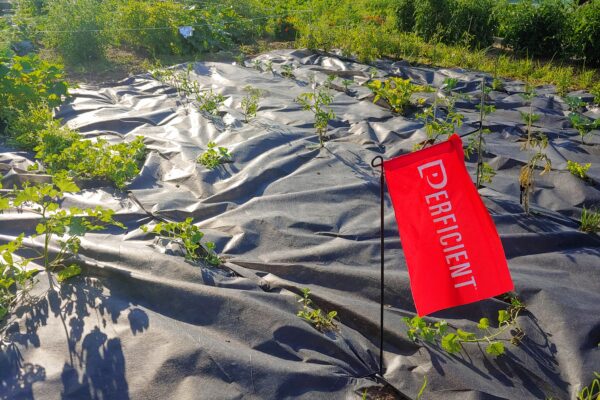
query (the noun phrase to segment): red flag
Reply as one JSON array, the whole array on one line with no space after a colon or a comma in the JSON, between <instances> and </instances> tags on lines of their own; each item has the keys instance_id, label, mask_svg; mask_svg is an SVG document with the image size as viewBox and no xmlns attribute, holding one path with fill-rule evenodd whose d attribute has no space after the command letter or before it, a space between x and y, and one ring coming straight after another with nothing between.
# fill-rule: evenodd
<instances>
[{"instance_id":1,"label":"red flag","mask_svg":"<svg viewBox=\"0 0 600 400\"><path fill-rule=\"evenodd\" d=\"M398 157L384 162L384 170L388 188L392 201L410 277L412 293L418 315L426 315L436 311L489 298L512 290L513 286L502 245L492 220L467 172L461 139L454 134L449 140L420 151Z\"/></svg>"}]
</instances>

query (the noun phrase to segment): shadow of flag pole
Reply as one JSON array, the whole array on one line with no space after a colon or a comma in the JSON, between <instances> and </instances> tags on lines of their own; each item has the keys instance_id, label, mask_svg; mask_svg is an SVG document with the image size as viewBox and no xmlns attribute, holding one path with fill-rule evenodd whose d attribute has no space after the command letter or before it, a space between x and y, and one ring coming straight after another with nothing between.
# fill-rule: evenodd
<instances>
[{"instance_id":1,"label":"shadow of flag pole","mask_svg":"<svg viewBox=\"0 0 600 400\"><path fill-rule=\"evenodd\" d=\"M383 376L383 357L384 335L384 287L385 283L384 278L384 197L385 185L384 178L383 157L377 155L371 162L371 166L374 168L380 167L380 276L380 342L379 373L382 378Z\"/></svg>"}]
</instances>

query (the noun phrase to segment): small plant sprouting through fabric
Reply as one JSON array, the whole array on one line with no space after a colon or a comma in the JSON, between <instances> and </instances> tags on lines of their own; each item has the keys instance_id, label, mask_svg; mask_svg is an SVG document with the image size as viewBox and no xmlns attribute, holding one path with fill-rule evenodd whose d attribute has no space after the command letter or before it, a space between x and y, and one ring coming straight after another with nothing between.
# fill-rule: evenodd
<instances>
[{"instance_id":1,"label":"small plant sprouting through fabric","mask_svg":"<svg viewBox=\"0 0 600 400\"><path fill-rule=\"evenodd\" d=\"M546 135L540 132L536 132L529 135L527 143L529 148L531 148L534 152L527 164L522 167L520 173L519 180L521 192L521 202L526 213L529 214L530 197L533 192L535 183L535 171L540 163L544 166L543 167L539 175L543 175L551 170L552 166L550 159L544 151L548 144L548 139Z\"/></svg>"},{"instance_id":2,"label":"small plant sprouting through fabric","mask_svg":"<svg viewBox=\"0 0 600 400\"><path fill-rule=\"evenodd\" d=\"M569 115L569 119L574 128L577 130L580 136L582 144L585 144L585 138L592 130L596 129L600 129L600 119L594 120L589 119L576 113L572 113Z\"/></svg>"},{"instance_id":3,"label":"small plant sprouting through fabric","mask_svg":"<svg viewBox=\"0 0 600 400\"><path fill-rule=\"evenodd\" d=\"M583 180L589 180L587 173L591 166L591 163L586 163L585 165L569 160L567 162L567 168L571 174L582 179Z\"/></svg>"},{"instance_id":4,"label":"small plant sprouting through fabric","mask_svg":"<svg viewBox=\"0 0 600 400\"><path fill-rule=\"evenodd\" d=\"M74 262L81 245L80 238L88 232L102 230L111 225L125 229L124 225L113 219L114 211L100 207L84 210L74 207L67 209L61 209L60 204L66 193L75 193L80 190L75 183L64 174L56 174L51 183L32 185L24 184L22 189L14 189L6 195L0 195L0 212L11 209L37 214L38 222L35 228L36 233L26 238L22 233L18 238L0 247L0 319L9 313L18 301L17 293L23 294L34 284L33 279L38 270L32 269L27 271L25 267L32 262L37 264L51 276L55 272L57 281L61 283L81 273L81 268ZM34 257L25 259L16 255L21 250L26 250ZM42 249L32 241L39 236L42 240ZM57 249L50 249L53 244L59 245Z\"/></svg>"},{"instance_id":5,"label":"small plant sprouting through fabric","mask_svg":"<svg viewBox=\"0 0 600 400\"><path fill-rule=\"evenodd\" d=\"M373 102L375 103L381 99L383 99L390 107L393 112L403 115L411 103L411 98L413 93L424 90L421 86L412 84L409 79L404 79L396 77L391 77L384 81L376 80L369 83L368 86L375 95Z\"/></svg>"},{"instance_id":6,"label":"small plant sprouting through fabric","mask_svg":"<svg viewBox=\"0 0 600 400\"><path fill-rule=\"evenodd\" d=\"M302 304L302 309L296 315L309 322L319 331L324 332L337 330L337 327L335 323L335 319L337 315L337 311L331 311L327 313L318 308L314 308L314 304L310 298L310 288L302 288L302 297L299 297L298 302Z\"/></svg>"},{"instance_id":7,"label":"small plant sprouting through fabric","mask_svg":"<svg viewBox=\"0 0 600 400\"><path fill-rule=\"evenodd\" d=\"M519 313L526 307L515 297L511 297L511 303L508 309L498 311L498 327L494 331L488 318L481 318L477 326L478 330L482 333L478 334L459 329L449 332L450 327L446 321L440 321L433 323L428 323L420 317L416 316L412 318L406 317L403 319L408 329L407 333L409 338L414 341L421 340L430 343L437 343L446 351L452 354L460 352L465 344L474 343L479 343L484 344L486 353L492 356L497 357L505 353L504 341L509 341L514 345L518 345L524 336L523 330L519 326L517 320ZM508 339L500 337L507 331L511 331L512 336Z\"/></svg>"},{"instance_id":8,"label":"small plant sprouting through fabric","mask_svg":"<svg viewBox=\"0 0 600 400\"><path fill-rule=\"evenodd\" d=\"M349 89L350 85L354 84L354 80L352 79L344 79L342 80L342 84L344 87L344 91L345 93L349 93Z\"/></svg>"},{"instance_id":9,"label":"small plant sprouting through fabric","mask_svg":"<svg viewBox=\"0 0 600 400\"><path fill-rule=\"evenodd\" d=\"M205 112L210 115L217 115L218 109L224 102L226 97L218 93L215 93L212 89L202 90L196 81L192 79L191 74L193 68L193 64L188 64L184 72L170 69L156 69L152 72L152 76L156 79L175 88L179 96L183 98L189 105L190 99L194 101L196 106L200 111Z\"/></svg>"},{"instance_id":10,"label":"small plant sprouting through fabric","mask_svg":"<svg viewBox=\"0 0 600 400\"><path fill-rule=\"evenodd\" d=\"M488 128L484 128L485 120L486 116L496 111L495 106L485 104L486 97L491 90L492 89L485 86L485 79L482 77L480 95L481 97L480 104L476 106L480 113L480 127L477 136L470 139L465 150L465 156L470 157L474 151L477 155L476 188L480 188L483 183L491 183L496 173L490 165L483 160L483 155L485 152L485 140L484 135L490 134L491 132Z\"/></svg>"},{"instance_id":11,"label":"small plant sprouting through fabric","mask_svg":"<svg viewBox=\"0 0 600 400\"><path fill-rule=\"evenodd\" d=\"M208 142L208 149L199 157L197 161L201 164L207 168L212 170L216 168L222 164L231 160L231 155L226 147L218 147L215 142Z\"/></svg>"},{"instance_id":12,"label":"small plant sprouting through fabric","mask_svg":"<svg viewBox=\"0 0 600 400\"><path fill-rule=\"evenodd\" d=\"M294 68L295 67L291 64L286 64L281 67L282 72L281 73L282 76L290 79L294 79L295 77L294 72L293 74Z\"/></svg>"},{"instance_id":13,"label":"small plant sprouting through fabric","mask_svg":"<svg viewBox=\"0 0 600 400\"><path fill-rule=\"evenodd\" d=\"M333 102L333 98L328 87L319 85L311 78L313 90L312 92L303 93L295 99L301 106L303 110L310 111L314 114L314 126L319 139L319 144L321 148L324 147L325 138L329 122L336 117L335 113L328 106Z\"/></svg>"},{"instance_id":14,"label":"small plant sprouting through fabric","mask_svg":"<svg viewBox=\"0 0 600 400\"><path fill-rule=\"evenodd\" d=\"M159 235L182 245L185 250L185 259L194 262L201 260L205 261L211 265L216 266L220 266L221 260L214 251L215 245L213 242L201 242L205 234L199 230L201 229L193 224L193 218L188 218L182 222L160 222L152 228L151 233ZM149 232L149 227L145 225L141 227L142 231Z\"/></svg>"},{"instance_id":15,"label":"small plant sprouting through fabric","mask_svg":"<svg viewBox=\"0 0 600 400\"><path fill-rule=\"evenodd\" d=\"M580 223L580 231L588 233L595 233L600 231L600 212L596 209L587 209L583 207Z\"/></svg>"},{"instance_id":16,"label":"small plant sprouting through fabric","mask_svg":"<svg viewBox=\"0 0 600 400\"><path fill-rule=\"evenodd\" d=\"M594 372L595 377L589 386L583 388L577 395L577 400L596 400L600 399L600 373Z\"/></svg>"},{"instance_id":17,"label":"small plant sprouting through fabric","mask_svg":"<svg viewBox=\"0 0 600 400\"><path fill-rule=\"evenodd\" d=\"M581 97L569 96L565 96L564 100L568 107L571 112L576 112L587 105L587 103L583 101Z\"/></svg>"},{"instance_id":18,"label":"small plant sprouting through fabric","mask_svg":"<svg viewBox=\"0 0 600 400\"><path fill-rule=\"evenodd\" d=\"M258 110L259 101L262 95L262 90L258 89L251 86L246 86L243 90L247 93L242 100L241 104L243 115L244 113L245 121L247 124L251 119L255 118Z\"/></svg>"},{"instance_id":19,"label":"small plant sprouting through fabric","mask_svg":"<svg viewBox=\"0 0 600 400\"><path fill-rule=\"evenodd\" d=\"M226 98L223 95L216 93L211 89L207 91L199 92L195 93L195 99L197 103L197 108L201 111L205 112L211 115L217 115L219 106L222 106Z\"/></svg>"},{"instance_id":20,"label":"small plant sprouting through fabric","mask_svg":"<svg viewBox=\"0 0 600 400\"><path fill-rule=\"evenodd\" d=\"M423 121L427 138L425 142L416 144L413 150L418 150L422 148L427 144L433 144L441 137L449 138L456 130L462 126L463 115L457 112L455 108L456 98L452 91L456 87L458 80L453 78L449 78L444 81L444 85L442 89L435 92L433 105L427 108L421 113L417 115L417 118ZM441 104L446 107L446 112L443 118L440 118L438 110L440 105L439 100L441 95L443 99Z\"/></svg>"}]
</instances>

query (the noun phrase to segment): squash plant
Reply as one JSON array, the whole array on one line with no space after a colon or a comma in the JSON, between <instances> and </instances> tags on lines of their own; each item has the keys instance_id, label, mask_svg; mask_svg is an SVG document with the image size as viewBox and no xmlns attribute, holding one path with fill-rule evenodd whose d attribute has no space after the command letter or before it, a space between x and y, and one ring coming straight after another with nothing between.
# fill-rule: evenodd
<instances>
[{"instance_id":1,"label":"squash plant","mask_svg":"<svg viewBox=\"0 0 600 400\"><path fill-rule=\"evenodd\" d=\"M203 260L214 266L220 266L221 260L214 251L215 245L213 242L202 242L204 234L199 227L193 224L193 218L188 218L182 222L160 222L151 228L145 225L140 228L145 232L150 232L182 245L185 250L185 259L194 262Z\"/></svg>"},{"instance_id":2,"label":"squash plant","mask_svg":"<svg viewBox=\"0 0 600 400\"><path fill-rule=\"evenodd\" d=\"M9 126L17 116L19 111L27 111L33 106L44 103L49 107L58 106L67 97L69 86L65 80L63 71L60 65L41 60L37 55L18 56L10 54L0 54L0 121Z\"/></svg>"},{"instance_id":3,"label":"squash plant","mask_svg":"<svg viewBox=\"0 0 600 400\"><path fill-rule=\"evenodd\" d=\"M375 95L373 102L375 103L381 99L387 102L393 112L400 114L404 114L407 108L411 103L411 98L413 93L424 90L421 86L412 84L409 79L404 79L396 77L390 77L384 81L378 80L374 80L368 84L369 89L371 89Z\"/></svg>"},{"instance_id":4,"label":"squash plant","mask_svg":"<svg viewBox=\"0 0 600 400\"><path fill-rule=\"evenodd\" d=\"M61 202L66 193L75 193L80 190L74 182L64 174L54 175L51 183L32 185L27 183L20 189L14 188L10 193L0 196L0 212L9 210L26 211L37 215L38 221L34 233L27 236L24 232L14 240L0 247L0 319L7 315L18 302L18 294L31 287L34 283L33 279L38 269L25 269L29 263L34 262L49 274L51 280L54 273L59 284L81 273L81 268L74 262L80 248L81 242L80 238L88 232L102 230L111 225L125 229L125 225L113 219L115 211L100 207L84 209L73 207L66 209L61 208ZM16 254L25 250L34 257L25 259ZM58 246L57 252L50 249L53 244ZM42 241L33 241L38 237Z\"/></svg>"}]
</instances>

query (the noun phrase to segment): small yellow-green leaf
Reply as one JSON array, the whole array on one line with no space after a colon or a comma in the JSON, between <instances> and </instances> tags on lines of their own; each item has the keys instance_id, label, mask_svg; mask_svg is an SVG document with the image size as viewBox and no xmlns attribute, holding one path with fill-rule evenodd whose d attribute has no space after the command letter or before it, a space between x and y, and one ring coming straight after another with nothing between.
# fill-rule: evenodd
<instances>
[{"instance_id":1,"label":"small yellow-green leaf","mask_svg":"<svg viewBox=\"0 0 600 400\"><path fill-rule=\"evenodd\" d=\"M491 342L486 348L486 353L487 353L496 357L501 355L504 354L505 350L504 344L500 342Z\"/></svg>"},{"instance_id":2,"label":"small yellow-green leaf","mask_svg":"<svg viewBox=\"0 0 600 400\"><path fill-rule=\"evenodd\" d=\"M487 318L481 318L478 325L477 326L479 329L484 330L488 329L490 325L489 323L489 319Z\"/></svg>"}]
</instances>

